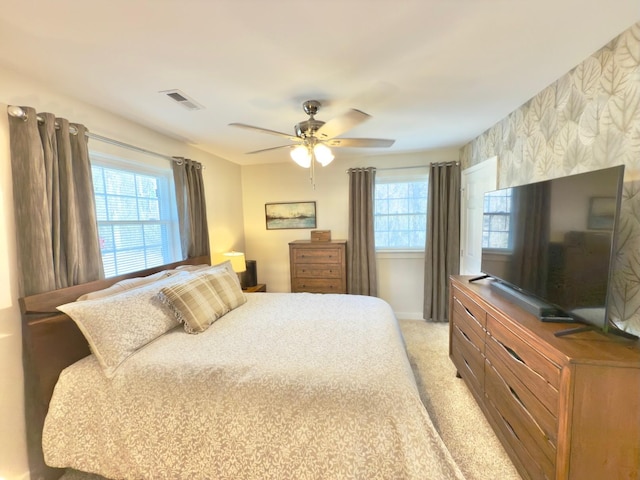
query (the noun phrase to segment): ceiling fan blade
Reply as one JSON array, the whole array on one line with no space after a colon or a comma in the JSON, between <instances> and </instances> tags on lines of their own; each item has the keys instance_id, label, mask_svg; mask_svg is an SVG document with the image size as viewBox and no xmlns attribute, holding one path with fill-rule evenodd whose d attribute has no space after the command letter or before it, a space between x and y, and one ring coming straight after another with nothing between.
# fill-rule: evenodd
<instances>
[{"instance_id":1,"label":"ceiling fan blade","mask_svg":"<svg viewBox=\"0 0 640 480\"><path fill-rule=\"evenodd\" d=\"M278 136L287 138L291 140L299 140L299 138L295 136L281 132L273 130L263 128L241 123L230 123L229 126L232 126L260 132Z\"/></svg>"},{"instance_id":2,"label":"ceiling fan blade","mask_svg":"<svg viewBox=\"0 0 640 480\"><path fill-rule=\"evenodd\" d=\"M258 150L249 152L244 153L246 154L255 154L279 149L286 148L294 147L296 145L282 145L280 146L272 147Z\"/></svg>"},{"instance_id":3,"label":"ceiling fan blade","mask_svg":"<svg viewBox=\"0 0 640 480\"><path fill-rule=\"evenodd\" d=\"M390 147L394 144L395 140L387 139L363 138L334 138L324 141L324 143L331 147L356 147L383 148Z\"/></svg>"},{"instance_id":4,"label":"ceiling fan blade","mask_svg":"<svg viewBox=\"0 0 640 480\"><path fill-rule=\"evenodd\" d=\"M322 141L334 138L357 126L371 117L367 114L359 110L353 109L340 116L332 119L327 122L317 131L315 136Z\"/></svg>"}]
</instances>

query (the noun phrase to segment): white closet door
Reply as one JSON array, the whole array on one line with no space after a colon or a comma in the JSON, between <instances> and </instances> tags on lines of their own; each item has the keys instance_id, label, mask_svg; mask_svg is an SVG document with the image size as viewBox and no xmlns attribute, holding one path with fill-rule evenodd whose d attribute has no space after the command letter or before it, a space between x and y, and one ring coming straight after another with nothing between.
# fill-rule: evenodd
<instances>
[{"instance_id":1,"label":"white closet door","mask_svg":"<svg viewBox=\"0 0 640 480\"><path fill-rule=\"evenodd\" d=\"M493 157L474 166L462 171L461 182L462 191L461 196L461 263L460 270L461 274L478 275L481 270L482 223L483 219L483 198L485 192L495 190L497 186L497 157Z\"/></svg>"}]
</instances>

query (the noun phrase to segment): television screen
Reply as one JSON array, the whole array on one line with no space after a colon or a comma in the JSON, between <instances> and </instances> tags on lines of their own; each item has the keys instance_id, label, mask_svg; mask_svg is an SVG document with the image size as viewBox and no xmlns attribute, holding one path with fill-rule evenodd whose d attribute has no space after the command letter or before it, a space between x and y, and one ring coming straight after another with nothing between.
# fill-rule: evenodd
<instances>
[{"instance_id":1,"label":"television screen","mask_svg":"<svg viewBox=\"0 0 640 480\"><path fill-rule=\"evenodd\" d=\"M486 274L521 292L532 296L552 308L543 309L547 318L569 316L573 319L607 330L607 299L615 241L615 234L622 189L624 165L490 192L484 198L481 270Z\"/></svg>"}]
</instances>

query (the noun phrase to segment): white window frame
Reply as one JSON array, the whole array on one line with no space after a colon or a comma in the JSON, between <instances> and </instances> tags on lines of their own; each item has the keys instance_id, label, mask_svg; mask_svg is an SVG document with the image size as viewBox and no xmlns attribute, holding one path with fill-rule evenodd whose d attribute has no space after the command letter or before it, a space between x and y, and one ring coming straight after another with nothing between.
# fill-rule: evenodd
<instances>
[{"instance_id":1,"label":"white window frame","mask_svg":"<svg viewBox=\"0 0 640 480\"><path fill-rule=\"evenodd\" d=\"M102 225L151 224L161 224L167 227L166 245L167 257L164 258L162 263L148 262L146 258L142 261L145 269L180 260L182 256L176 202L175 188L171 166L163 168L99 152L90 152L91 165L125 171L142 175L148 175L160 178L159 208L163 215L159 220L147 221L142 220L138 221L125 220L121 221L98 221L98 228ZM131 271L118 271L116 266L116 273L104 274L108 277L120 275L124 273L131 273Z\"/></svg>"},{"instance_id":2,"label":"white window frame","mask_svg":"<svg viewBox=\"0 0 640 480\"><path fill-rule=\"evenodd\" d=\"M380 184L424 182L428 185L428 166L422 168L411 168L411 170L402 168L377 171L375 181L376 185ZM398 247L383 247L376 245L376 253L385 256L399 256L410 258L417 254L424 254L425 246L424 245L413 247L406 246ZM375 201L374 203L374 224L377 222L379 214L376 213ZM425 205L425 219L424 226L426 239L426 218L428 205Z\"/></svg>"},{"instance_id":3,"label":"white window frame","mask_svg":"<svg viewBox=\"0 0 640 480\"><path fill-rule=\"evenodd\" d=\"M513 195L511 190L509 196L510 200L509 207L506 211L493 210L489 211L487 207L483 204L482 240L482 247L485 252L494 253L503 253L513 251L512 227L505 231L499 230L485 230L485 218L487 215L496 216L502 216L508 219L509 225L513 222L513 214L512 210L513 206ZM485 232L497 232L506 233L508 238L507 243L507 247L499 247L487 245L486 246L484 238ZM498 192L503 192L503 190L499 190L495 192L488 192L489 195ZM485 200L486 202L487 195L485 195Z\"/></svg>"}]
</instances>

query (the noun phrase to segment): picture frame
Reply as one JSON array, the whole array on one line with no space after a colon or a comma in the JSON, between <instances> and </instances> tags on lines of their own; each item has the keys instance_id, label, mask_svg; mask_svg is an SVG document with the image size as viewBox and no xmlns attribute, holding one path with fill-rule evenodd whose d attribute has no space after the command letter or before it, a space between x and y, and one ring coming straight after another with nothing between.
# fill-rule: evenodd
<instances>
[{"instance_id":1,"label":"picture frame","mask_svg":"<svg viewBox=\"0 0 640 480\"><path fill-rule=\"evenodd\" d=\"M316 201L305 201L303 202L292 202L270 203L265 203L265 217L267 230L286 229L311 229L316 228Z\"/></svg>"},{"instance_id":2,"label":"picture frame","mask_svg":"<svg viewBox=\"0 0 640 480\"><path fill-rule=\"evenodd\" d=\"M588 229L595 230L608 230L612 228L614 223L616 207L616 199L613 197L590 197L589 202Z\"/></svg>"}]
</instances>

